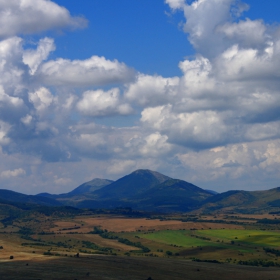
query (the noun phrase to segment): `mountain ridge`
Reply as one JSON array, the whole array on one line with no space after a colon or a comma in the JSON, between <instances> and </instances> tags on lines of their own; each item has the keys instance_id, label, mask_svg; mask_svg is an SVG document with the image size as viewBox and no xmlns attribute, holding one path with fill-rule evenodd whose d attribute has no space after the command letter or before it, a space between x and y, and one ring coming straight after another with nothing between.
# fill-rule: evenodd
<instances>
[{"instance_id":1,"label":"mountain ridge","mask_svg":"<svg viewBox=\"0 0 280 280\"><path fill-rule=\"evenodd\" d=\"M223 212L246 213L259 213L273 211L280 211L280 187L268 190L257 191L232 190L221 193L217 193L207 190L201 188L183 180L174 179L158 172L146 169L139 169L114 181L106 179L96 178L82 184L68 193L54 195L47 193L42 193L34 196L21 194L13 191L5 190L0 190L0 195L1 199L17 202L25 202L43 205L58 206L63 205L81 208L89 208L93 209L102 208L110 209L118 207L129 207L137 210L146 211L169 212L189 212L194 211L198 213L214 213Z\"/></svg>"}]
</instances>

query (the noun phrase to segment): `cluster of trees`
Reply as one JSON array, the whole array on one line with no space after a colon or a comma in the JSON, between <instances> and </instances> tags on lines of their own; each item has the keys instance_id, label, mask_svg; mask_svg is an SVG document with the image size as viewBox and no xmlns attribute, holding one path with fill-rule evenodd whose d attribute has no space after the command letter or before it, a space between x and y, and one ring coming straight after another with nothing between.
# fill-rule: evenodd
<instances>
[{"instance_id":1,"label":"cluster of trees","mask_svg":"<svg viewBox=\"0 0 280 280\"><path fill-rule=\"evenodd\" d=\"M271 253L277 256L280 256L280 250L275 249L271 248L263 248L263 250L267 253Z\"/></svg>"},{"instance_id":2,"label":"cluster of trees","mask_svg":"<svg viewBox=\"0 0 280 280\"><path fill-rule=\"evenodd\" d=\"M101 252L112 252L112 248L106 247L100 247L94 243L89 241L82 241L83 247L85 247L89 249L96 250L97 250ZM88 253L85 251L81 250L79 251L83 252Z\"/></svg>"},{"instance_id":3,"label":"cluster of trees","mask_svg":"<svg viewBox=\"0 0 280 280\"><path fill-rule=\"evenodd\" d=\"M280 265L280 264L277 263L273 261L259 260L249 260L245 261L241 260L237 262L239 263L238 264L242 265L259 266L266 267L275 266L279 267Z\"/></svg>"},{"instance_id":4,"label":"cluster of trees","mask_svg":"<svg viewBox=\"0 0 280 280\"><path fill-rule=\"evenodd\" d=\"M258 220L257 223L266 224L280 224L280 219L271 219L263 218L265 219Z\"/></svg>"},{"instance_id":5,"label":"cluster of trees","mask_svg":"<svg viewBox=\"0 0 280 280\"><path fill-rule=\"evenodd\" d=\"M211 238L209 238L201 236L195 235L191 235L191 237L193 237L204 240L211 241Z\"/></svg>"},{"instance_id":6,"label":"cluster of trees","mask_svg":"<svg viewBox=\"0 0 280 280\"><path fill-rule=\"evenodd\" d=\"M143 253L147 253L151 251L150 250L149 248L144 246L141 242L133 242L125 238L122 238L112 234L108 232L102 232L104 233L100 234L101 237L109 239L114 239L118 240L118 242L131 246L133 246L141 249Z\"/></svg>"},{"instance_id":7,"label":"cluster of trees","mask_svg":"<svg viewBox=\"0 0 280 280\"><path fill-rule=\"evenodd\" d=\"M192 261L199 262L203 262L216 263L220 264L223 263L217 260L202 260L197 258L193 258L195 259L192 259Z\"/></svg>"},{"instance_id":8,"label":"cluster of trees","mask_svg":"<svg viewBox=\"0 0 280 280\"><path fill-rule=\"evenodd\" d=\"M97 234L101 235L101 234L109 232L105 229L106 230L104 230L99 227L94 226L94 230L89 232L89 234Z\"/></svg>"}]
</instances>

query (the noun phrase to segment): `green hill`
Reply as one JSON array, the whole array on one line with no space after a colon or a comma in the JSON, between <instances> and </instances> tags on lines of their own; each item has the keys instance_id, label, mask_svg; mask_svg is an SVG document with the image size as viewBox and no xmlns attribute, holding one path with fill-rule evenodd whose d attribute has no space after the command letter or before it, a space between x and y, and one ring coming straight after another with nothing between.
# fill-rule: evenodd
<instances>
[{"instance_id":1,"label":"green hill","mask_svg":"<svg viewBox=\"0 0 280 280\"><path fill-rule=\"evenodd\" d=\"M218 194L206 200L198 211L205 213L224 212L246 213L250 214L259 213L264 213L276 211L280 211L280 188L275 188L270 190L260 191L229 191L224 193Z\"/></svg>"}]
</instances>

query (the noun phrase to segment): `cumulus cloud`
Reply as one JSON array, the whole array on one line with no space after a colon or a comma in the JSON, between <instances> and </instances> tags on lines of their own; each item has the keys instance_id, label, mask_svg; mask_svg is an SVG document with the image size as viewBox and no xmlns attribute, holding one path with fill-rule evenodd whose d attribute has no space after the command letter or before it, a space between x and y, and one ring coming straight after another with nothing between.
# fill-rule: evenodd
<instances>
[{"instance_id":1,"label":"cumulus cloud","mask_svg":"<svg viewBox=\"0 0 280 280\"><path fill-rule=\"evenodd\" d=\"M33 75L36 71L38 67L41 63L42 61L47 59L50 53L50 52L55 50L54 41L53 39L49 38L44 38L39 41L37 49L33 50L26 50L23 54L23 62L29 66L30 70L30 74Z\"/></svg>"},{"instance_id":2,"label":"cumulus cloud","mask_svg":"<svg viewBox=\"0 0 280 280\"><path fill-rule=\"evenodd\" d=\"M118 174L123 173L127 170L131 170L135 168L136 166L136 162L133 160L113 160L107 170L108 173L111 174Z\"/></svg>"},{"instance_id":3,"label":"cumulus cloud","mask_svg":"<svg viewBox=\"0 0 280 280\"><path fill-rule=\"evenodd\" d=\"M184 30L189 36L189 40L198 52L204 56L209 57L215 56L226 49L231 43L218 33L219 28L225 24L231 23L237 17L241 15L243 11L247 10L250 7L241 1L231 0L198 0L194 1L190 4L187 4L186 1L172 0L165 0L172 10L180 9L184 11L186 22L184 25Z\"/></svg>"},{"instance_id":4,"label":"cumulus cloud","mask_svg":"<svg viewBox=\"0 0 280 280\"><path fill-rule=\"evenodd\" d=\"M131 101L136 101L145 108L141 111L141 121L144 126L168 137L168 142L178 144L187 148L202 149L218 146L229 143L237 143L278 138L279 119L278 115L280 100L278 88L280 54L278 46L280 38L270 27L260 20L237 20L241 13L248 8L246 4L232 0L221 0L193 1L190 5L183 1L171 1L166 1L172 10L180 9L184 10L186 21L184 29L198 53L194 59L186 59L178 64L183 73L182 77L167 78L140 75L135 82L129 86L125 94L126 98ZM215 17L211 16L215 9Z\"/></svg>"},{"instance_id":5,"label":"cumulus cloud","mask_svg":"<svg viewBox=\"0 0 280 280\"><path fill-rule=\"evenodd\" d=\"M0 120L0 145L3 146L4 146L10 143L10 139L9 138L8 133L11 127L9 124L4 122Z\"/></svg>"},{"instance_id":6,"label":"cumulus cloud","mask_svg":"<svg viewBox=\"0 0 280 280\"><path fill-rule=\"evenodd\" d=\"M67 9L58 5L52 1L44 0L8 0L10 1L0 0L0 23L1 27L0 34L0 38L10 37L12 36L24 34L33 34L52 29L59 28L61 29L66 27L73 28L82 28L86 26L87 22L83 17L72 17Z\"/></svg>"},{"instance_id":7,"label":"cumulus cloud","mask_svg":"<svg viewBox=\"0 0 280 280\"><path fill-rule=\"evenodd\" d=\"M13 37L8 39L0 41L0 83L4 89L6 93L10 95L17 94L23 90L24 86L24 76L27 69L27 66L23 63L22 58L23 53L22 46L22 39L18 37Z\"/></svg>"},{"instance_id":8,"label":"cumulus cloud","mask_svg":"<svg viewBox=\"0 0 280 280\"><path fill-rule=\"evenodd\" d=\"M207 147L215 146L219 143L224 143L227 139L226 131L228 130L223 121L215 111L206 111L190 113L183 113L177 114L172 112L172 105L167 106L163 107L148 108L143 111L141 120L144 124L152 127L152 128L168 135L169 141L178 144L190 147L194 149L209 148Z\"/></svg>"},{"instance_id":9,"label":"cumulus cloud","mask_svg":"<svg viewBox=\"0 0 280 280\"><path fill-rule=\"evenodd\" d=\"M185 4L185 0L165 0L165 3L169 5L171 9L172 8L174 10L183 8Z\"/></svg>"},{"instance_id":10,"label":"cumulus cloud","mask_svg":"<svg viewBox=\"0 0 280 280\"><path fill-rule=\"evenodd\" d=\"M135 102L142 106L155 106L168 103L176 98L176 94L178 93L177 89L179 82L179 77L169 78L164 78L161 76L152 76L141 74L137 76L136 82L129 84L126 92L125 93L125 97L131 102Z\"/></svg>"},{"instance_id":11,"label":"cumulus cloud","mask_svg":"<svg viewBox=\"0 0 280 280\"><path fill-rule=\"evenodd\" d=\"M19 169L11 170L6 170L1 172L0 177L4 178L8 178L21 176L26 174L25 170L21 168L17 168Z\"/></svg>"},{"instance_id":12,"label":"cumulus cloud","mask_svg":"<svg viewBox=\"0 0 280 280\"><path fill-rule=\"evenodd\" d=\"M18 108L23 106L24 103L23 100L17 97L10 96L4 92L4 90L2 86L0 84L0 106L3 107L9 106L10 107L14 107Z\"/></svg>"},{"instance_id":13,"label":"cumulus cloud","mask_svg":"<svg viewBox=\"0 0 280 280\"><path fill-rule=\"evenodd\" d=\"M39 115L40 115L51 105L54 100L54 98L50 91L46 88L42 87L37 90L37 91L29 93L29 100L34 106Z\"/></svg>"},{"instance_id":14,"label":"cumulus cloud","mask_svg":"<svg viewBox=\"0 0 280 280\"><path fill-rule=\"evenodd\" d=\"M94 55L86 60L58 58L50 59L50 54L55 51L54 39L47 37L39 39L35 48L30 48L19 34L30 34L53 29L84 26L85 22L82 18L73 18L66 9L50 1L41 0L4 1L0 1L0 22L6 20L0 32L0 127L0 157L10 166L0 165L0 179L17 180L17 174L27 184L29 180L47 189L47 184L63 188L72 183L83 182L82 176L90 180L92 176L107 175L117 178L138 168L149 168L194 182L206 183L210 181L221 186L226 179L248 182L253 177L262 182L269 176L275 181L279 179L280 99L279 89L280 63L280 34L278 26L271 26L260 20L240 19L241 13L249 7L240 1L230 0L199 0L195 1L165 0L172 12L183 11L185 18L183 29L194 48L196 54L177 63L182 75L171 77L139 73L120 61Z\"/></svg>"},{"instance_id":15,"label":"cumulus cloud","mask_svg":"<svg viewBox=\"0 0 280 280\"><path fill-rule=\"evenodd\" d=\"M121 101L120 92L118 88L114 88L108 91L99 90L95 91L88 91L84 92L81 100L77 103L77 107L80 112L85 115L90 116L105 116L118 114L123 115L127 115L131 113L132 109L130 105Z\"/></svg>"},{"instance_id":16,"label":"cumulus cloud","mask_svg":"<svg viewBox=\"0 0 280 280\"><path fill-rule=\"evenodd\" d=\"M91 58L84 60L73 60L73 61L64 59L52 60L45 63L40 67L38 74L44 83L49 85L62 86L68 85L69 86L94 86L110 84L122 83L131 81L134 77L134 71L128 67L123 63L118 62L117 60L111 61L104 58L105 57L92 56Z\"/></svg>"},{"instance_id":17,"label":"cumulus cloud","mask_svg":"<svg viewBox=\"0 0 280 280\"><path fill-rule=\"evenodd\" d=\"M236 144L218 147L212 149L196 152L190 152L183 154L177 154L178 158L187 170L186 176L191 180L199 182L203 185L209 183L213 186L219 186L219 191L224 191L225 188L251 190L252 188L263 189L271 182L272 176L279 181L279 174L274 173L280 165L279 150L279 140L270 140L268 141L245 142L241 144Z\"/></svg>"}]
</instances>

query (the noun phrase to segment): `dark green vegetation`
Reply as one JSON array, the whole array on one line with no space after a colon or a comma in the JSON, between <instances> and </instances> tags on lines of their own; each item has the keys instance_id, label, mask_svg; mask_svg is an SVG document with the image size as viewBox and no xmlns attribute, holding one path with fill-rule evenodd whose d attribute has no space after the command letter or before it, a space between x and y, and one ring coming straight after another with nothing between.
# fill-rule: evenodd
<instances>
[{"instance_id":1,"label":"dark green vegetation","mask_svg":"<svg viewBox=\"0 0 280 280\"><path fill-rule=\"evenodd\" d=\"M62 203L54 199L47 197L38 196L28 195L23 194L8 190L0 189L0 198L1 196L0 202L3 201L9 201L21 203L28 203L44 205L49 206L59 206L63 205Z\"/></svg>"}]
</instances>

